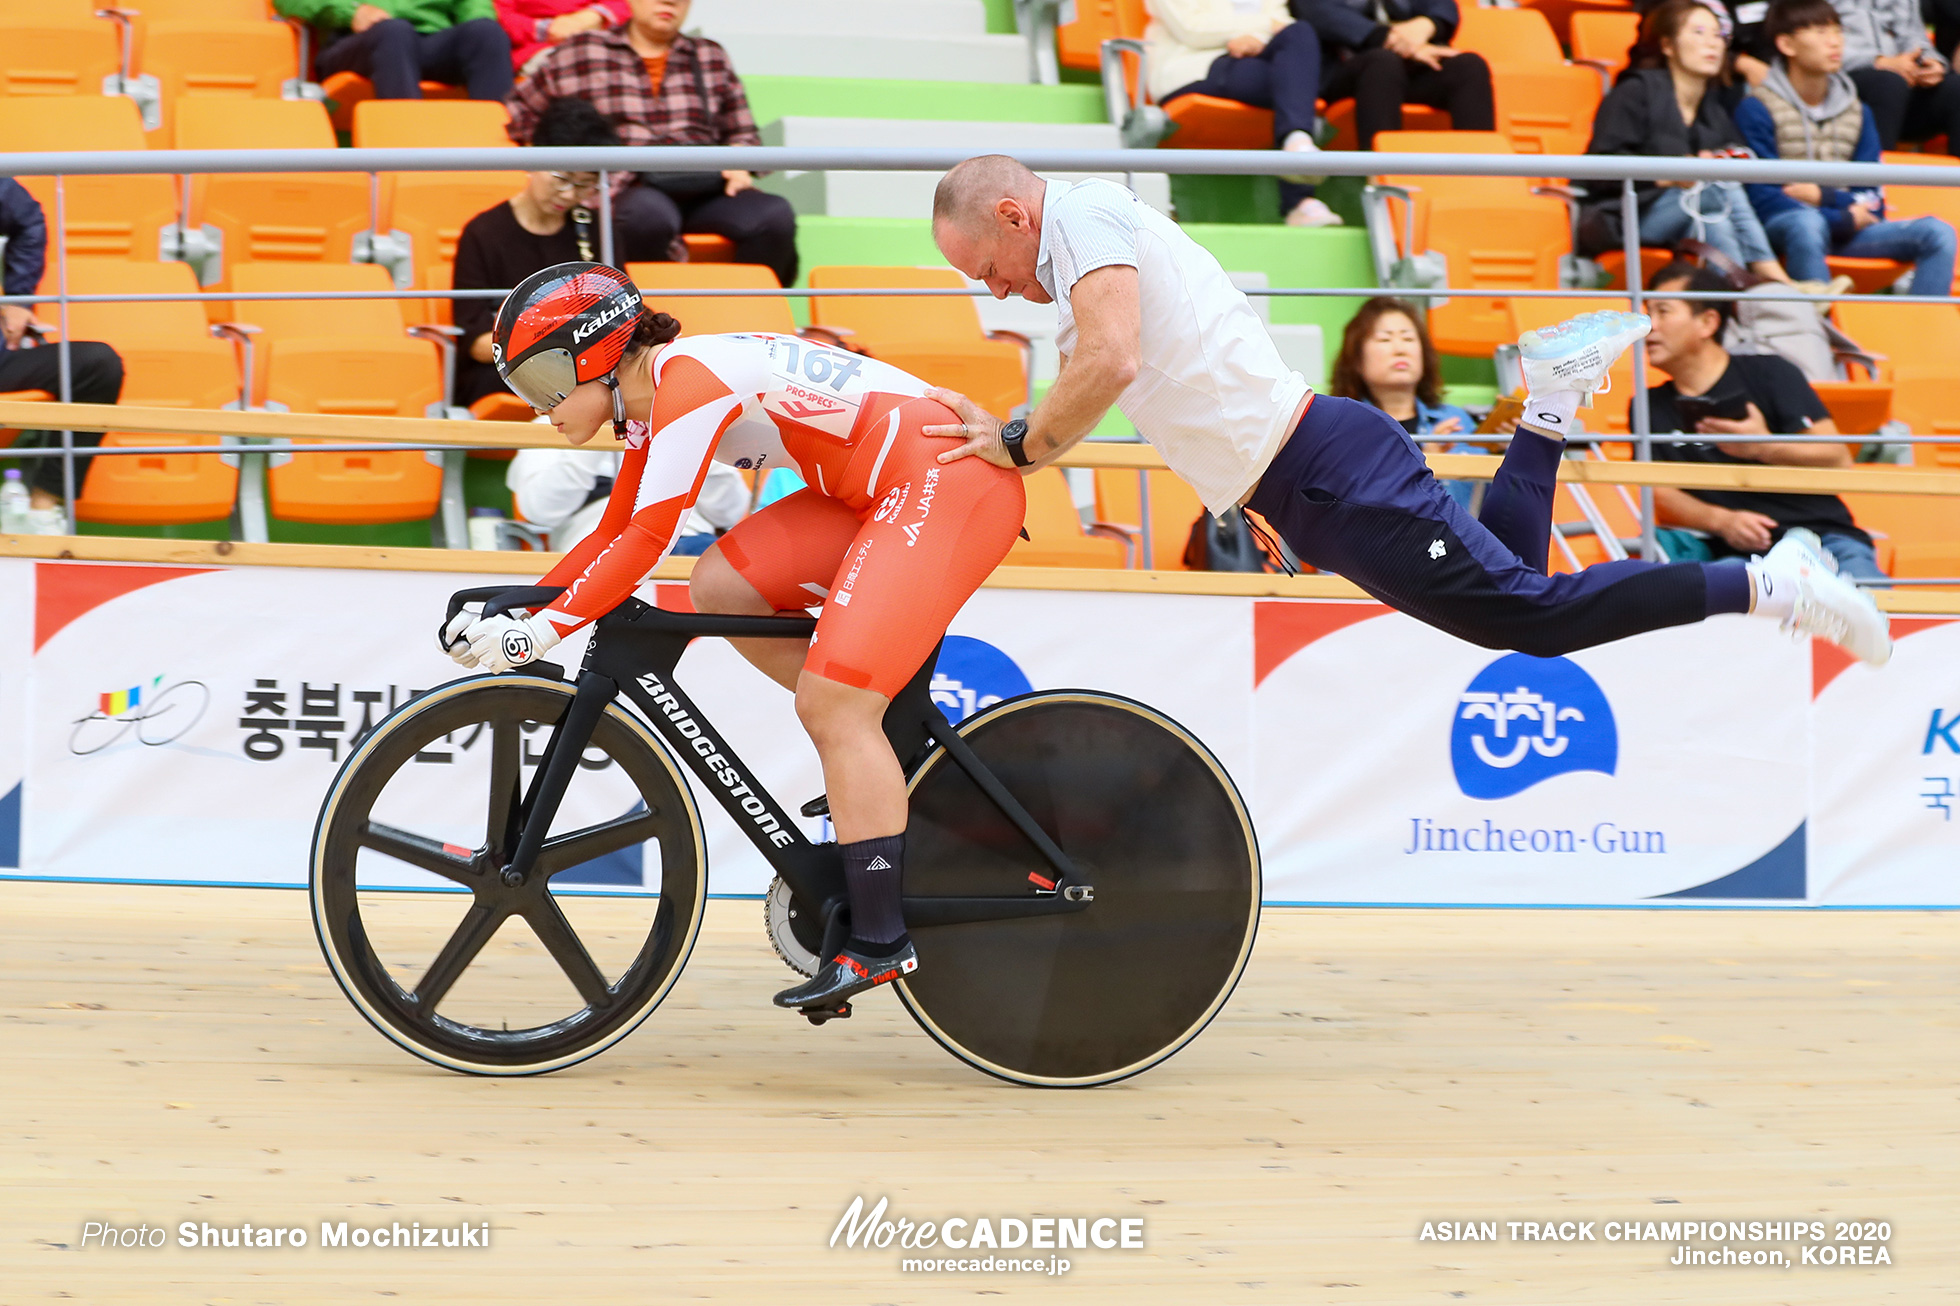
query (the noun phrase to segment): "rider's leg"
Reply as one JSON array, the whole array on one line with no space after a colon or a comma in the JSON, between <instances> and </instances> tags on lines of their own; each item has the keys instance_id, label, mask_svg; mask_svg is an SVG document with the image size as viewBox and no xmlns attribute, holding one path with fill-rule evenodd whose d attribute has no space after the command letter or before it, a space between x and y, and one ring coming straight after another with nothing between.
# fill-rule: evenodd
<instances>
[{"instance_id":1,"label":"rider's leg","mask_svg":"<svg viewBox=\"0 0 1960 1306\"><path fill-rule=\"evenodd\" d=\"M887 957L900 951L908 942L902 916L901 873L908 804L904 775L882 726L890 697L874 690L846 685L805 670L795 691L798 716L816 747L822 765L831 816L845 865L851 912L850 950L863 955Z\"/></svg>"},{"instance_id":2,"label":"rider's leg","mask_svg":"<svg viewBox=\"0 0 1960 1306\"><path fill-rule=\"evenodd\" d=\"M824 601L841 562L862 527L858 515L849 505L808 488L783 498L738 523L697 560L690 582L690 597L697 611L744 615L766 615L803 610ZM788 639L729 640L741 655L781 686L795 692L808 647Z\"/></svg>"},{"instance_id":3,"label":"rider's leg","mask_svg":"<svg viewBox=\"0 0 1960 1306\"><path fill-rule=\"evenodd\" d=\"M958 420L950 411L928 400L912 399L903 404L903 436L881 451L877 480L853 495L863 514L859 533L836 569L798 689L798 709L820 750L849 883L854 936L840 957L826 958L815 979L776 995L779 1006L825 1007L917 967L917 958L903 929L901 896L907 803L902 772L882 731L883 708L919 669L962 606L1012 547L1026 510L1021 476L972 458L942 467L935 460L944 444L918 435L919 426Z\"/></svg>"},{"instance_id":4,"label":"rider's leg","mask_svg":"<svg viewBox=\"0 0 1960 1306\"><path fill-rule=\"evenodd\" d=\"M697 612L736 615L773 616L779 612L724 558L717 543L702 554L696 561L689 583L690 598ZM808 646L789 639L772 639L730 639L728 643L757 669L787 690L795 691Z\"/></svg>"}]
</instances>

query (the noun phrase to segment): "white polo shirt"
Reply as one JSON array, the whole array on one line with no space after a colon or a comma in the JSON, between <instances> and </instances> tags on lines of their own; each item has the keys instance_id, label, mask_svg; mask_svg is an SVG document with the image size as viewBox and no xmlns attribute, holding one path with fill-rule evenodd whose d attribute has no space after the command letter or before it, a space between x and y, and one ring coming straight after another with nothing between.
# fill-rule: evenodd
<instances>
[{"instance_id":1,"label":"white polo shirt","mask_svg":"<svg viewBox=\"0 0 1960 1306\"><path fill-rule=\"evenodd\" d=\"M1232 285L1218 261L1170 220L1112 181L1046 182L1036 276L1060 311L1059 350L1073 354L1077 332L1069 296L1079 278L1106 265L1123 264L1138 268L1141 317L1141 358L1137 376L1118 399L1118 408L1215 515L1233 507L1255 486L1291 430L1295 413L1310 391L1304 376L1287 366L1243 293Z\"/></svg>"}]
</instances>

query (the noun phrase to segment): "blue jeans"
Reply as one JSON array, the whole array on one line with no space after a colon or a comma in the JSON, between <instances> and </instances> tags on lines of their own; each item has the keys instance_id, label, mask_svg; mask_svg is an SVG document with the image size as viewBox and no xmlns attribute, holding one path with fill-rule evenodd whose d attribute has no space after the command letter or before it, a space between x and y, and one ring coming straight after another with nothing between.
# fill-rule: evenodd
<instances>
[{"instance_id":1,"label":"blue jeans","mask_svg":"<svg viewBox=\"0 0 1960 1306\"><path fill-rule=\"evenodd\" d=\"M1955 260L1955 232L1951 226L1938 218L1924 217L1908 221L1884 221L1867 227L1840 243L1833 241L1826 216L1814 206L1805 205L1772 215L1764 224L1770 239L1794 280L1828 280L1827 254L1857 257L1888 258L1915 264L1910 293L1917 295L1947 295L1952 284Z\"/></svg>"},{"instance_id":2,"label":"blue jeans","mask_svg":"<svg viewBox=\"0 0 1960 1306\"><path fill-rule=\"evenodd\" d=\"M1707 218L1702 239L1744 266L1776 258L1764 229L1740 183L1719 182L1706 184L1697 194L1699 211ZM1641 215L1639 236L1644 246L1669 246L1694 234L1692 218L1682 202L1689 192L1677 186L1662 189ZM1726 218L1722 217L1724 199L1727 204Z\"/></svg>"},{"instance_id":3,"label":"blue jeans","mask_svg":"<svg viewBox=\"0 0 1960 1306\"><path fill-rule=\"evenodd\" d=\"M1841 533L1827 532L1820 535L1823 546L1839 564L1839 573L1847 578L1863 580L1889 581L1889 577L1878 567L1874 547L1857 536Z\"/></svg>"}]
</instances>

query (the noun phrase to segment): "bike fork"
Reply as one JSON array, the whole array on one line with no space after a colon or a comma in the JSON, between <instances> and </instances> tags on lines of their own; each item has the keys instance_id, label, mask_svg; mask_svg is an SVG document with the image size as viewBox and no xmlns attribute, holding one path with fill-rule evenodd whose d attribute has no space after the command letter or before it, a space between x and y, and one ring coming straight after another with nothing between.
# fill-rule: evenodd
<instances>
[{"instance_id":1,"label":"bike fork","mask_svg":"<svg viewBox=\"0 0 1960 1306\"><path fill-rule=\"evenodd\" d=\"M584 750L617 689L613 680L588 670L580 674L572 703L554 728L531 788L520 806L522 833L517 849L502 874L505 884L514 887L525 882L533 868L552 821L575 773Z\"/></svg>"}]
</instances>

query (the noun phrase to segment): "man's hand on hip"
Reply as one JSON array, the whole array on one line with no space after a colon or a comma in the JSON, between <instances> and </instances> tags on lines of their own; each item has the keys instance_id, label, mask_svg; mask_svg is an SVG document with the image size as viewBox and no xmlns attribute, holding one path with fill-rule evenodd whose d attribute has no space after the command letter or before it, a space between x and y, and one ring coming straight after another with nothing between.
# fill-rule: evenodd
<instances>
[{"instance_id":1,"label":"man's hand on hip","mask_svg":"<svg viewBox=\"0 0 1960 1306\"><path fill-rule=\"evenodd\" d=\"M970 456L978 456L998 467L1014 470L1015 464L1000 439L1001 421L963 394L939 387L932 387L925 396L949 407L962 418L961 423L930 425L920 427L922 435L965 440L962 445L938 455L937 462L948 464Z\"/></svg>"}]
</instances>

